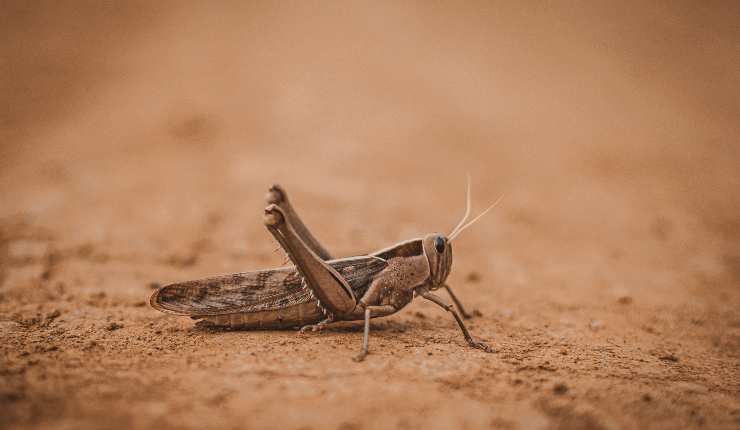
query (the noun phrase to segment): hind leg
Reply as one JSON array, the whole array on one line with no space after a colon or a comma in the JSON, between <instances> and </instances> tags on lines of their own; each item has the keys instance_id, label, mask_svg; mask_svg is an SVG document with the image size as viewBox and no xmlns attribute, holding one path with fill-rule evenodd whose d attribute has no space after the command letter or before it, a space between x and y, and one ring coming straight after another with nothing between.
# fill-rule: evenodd
<instances>
[{"instance_id":1,"label":"hind leg","mask_svg":"<svg viewBox=\"0 0 740 430\"><path fill-rule=\"evenodd\" d=\"M331 315L315 324L311 324L300 327L299 331L301 334L305 333L309 331L314 332L319 332L328 324L334 321Z\"/></svg>"},{"instance_id":2,"label":"hind leg","mask_svg":"<svg viewBox=\"0 0 740 430\"><path fill-rule=\"evenodd\" d=\"M350 314L357 304L353 291L341 275L314 252L296 232L284 209L275 204L269 204L265 210L264 222L267 228L280 244L296 267L307 287L309 288L328 318Z\"/></svg>"},{"instance_id":3,"label":"hind leg","mask_svg":"<svg viewBox=\"0 0 740 430\"><path fill-rule=\"evenodd\" d=\"M332 258L330 254L319 242L312 234L305 225L291 204L284 189L279 185L275 184L269 190L266 196L266 202L270 205L276 205L281 209L287 223L290 224L297 235L305 244L309 248L322 260L331 260Z\"/></svg>"}]
</instances>

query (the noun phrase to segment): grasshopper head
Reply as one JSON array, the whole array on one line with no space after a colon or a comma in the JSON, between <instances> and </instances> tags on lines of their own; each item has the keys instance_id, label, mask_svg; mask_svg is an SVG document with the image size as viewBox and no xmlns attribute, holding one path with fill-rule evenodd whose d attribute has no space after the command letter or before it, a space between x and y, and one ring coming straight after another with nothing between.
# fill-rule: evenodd
<instances>
[{"instance_id":1,"label":"grasshopper head","mask_svg":"<svg viewBox=\"0 0 740 430\"><path fill-rule=\"evenodd\" d=\"M430 270L429 283L430 281L430 289L435 290L443 285L451 270L452 264L452 252L451 243L443 234L428 234L422 241L424 254L428 262Z\"/></svg>"},{"instance_id":2,"label":"grasshopper head","mask_svg":"<svg viewBox=\"0 0 740 430\"><path fill-rule=\"evenodd\" d=\"M467 181L466 200L466 208L464 216L448 236L436 233L428 235L422 239L424 256L426 256L429 266L430 275L428 280L430 289L434 290L439 288L443 285L451 270L452 262L452 252L451 243L463 231L475 223L483 216L495 207L501 200L502 196L495 202L472 220L468 221L471 210L470 176L468 175Z\"/></svg>"}]
</instances>

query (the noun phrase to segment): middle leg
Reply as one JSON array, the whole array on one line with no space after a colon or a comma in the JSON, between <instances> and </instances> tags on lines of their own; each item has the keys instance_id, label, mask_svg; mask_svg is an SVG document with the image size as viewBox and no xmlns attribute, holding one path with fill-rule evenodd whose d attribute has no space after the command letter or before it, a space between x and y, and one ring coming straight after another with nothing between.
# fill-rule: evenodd
<instances>
[{"instance_id":1,"label":"middle leg","mask_svg":"<svg viewBox=\"0 0 740 430\"><path fill-rule=\"evenodd\" d=\"M365 308L364 317L364 327L362 348L361 351L353 360L362 362L369 352L369 335L370 321L371 317L379 317L395 313L397 309L391 305L385 305L381 306L369 306Z\"/></svg>"}]
</instances>

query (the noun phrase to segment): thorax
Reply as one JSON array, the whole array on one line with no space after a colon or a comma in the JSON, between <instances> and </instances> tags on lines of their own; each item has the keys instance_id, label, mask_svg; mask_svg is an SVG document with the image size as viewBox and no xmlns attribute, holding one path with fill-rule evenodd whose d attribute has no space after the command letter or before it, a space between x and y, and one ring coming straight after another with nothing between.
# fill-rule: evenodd
<instances>
[{"instance_id":1,"label":"thorax","mask_svg":"<svg viewBox=\"0 0 740 430\"><path fill-rule=\"evenodd\" d=\"M429 275L429 267L425 256L421 255L419 256L399 257L388 260L388 266L380 275L380 281L382 286L378 300L380 305L393 305L398 309L409 303L413 298L413 292L415 288L427 282Z\"/></svg>"}]
</instances>

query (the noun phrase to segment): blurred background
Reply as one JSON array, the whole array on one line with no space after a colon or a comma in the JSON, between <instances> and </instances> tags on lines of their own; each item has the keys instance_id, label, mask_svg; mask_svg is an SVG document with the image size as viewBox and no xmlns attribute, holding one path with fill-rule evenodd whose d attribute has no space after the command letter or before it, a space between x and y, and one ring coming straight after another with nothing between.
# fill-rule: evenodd
<instances>
[{"instance_id":1,"label":"blurred background","mask_svg":"<svg viewBox=\"0 0 740 430\"><path fill-rule=\"evenodd\" d=\"M3 328L21 352L43 328L22 323L28 316L60 309L71 331L86 324L108 325L113 306L128 329L98 336L121 336L118 352L137 362L148 346L132 346L153 320L186 331L190 322L174 322L139 306L149 282L179 280L282 263L261 223L264 192L275 181L285 186L310 228L337 256L362 253L432 231L449 232L463 212L465 173L473 177L474 212L505 194L503 205L458 240L453 278L467 302L478 303L484 315L476 331L498 339L513 354L525 345L504 343L511 326L563 331L586 352L597 336L631 334L635 351L685 351L684 373L667 373L678 382L704 375L703 385L725 397L704 399L706 419L720 426L736 423L738 384L740 277L740 3L735 1L399 2L195 2L3 1L0 13L0 221L2 232L0 310L21 325ZM10 423L44 423L43 419L94 417L102 411L65 399L44 413L33 408L56 399L39 380L19 376L6 384L7 393L23 392ZM645 410L631 410L638 421L620 421L621 412L586 396L596 419L627 426L676 418L675 425L697 424L685 403L669 403L658 418ZM533 429L534 422L515 420L540 414L561 424L560 410L511 400L512 404L495 418ZM51 377L42 365L40 372L62 389L83 377L66 369ZM124 414L128 424L169 423L157 409L135 418ZM87 353L63 345L60 363ZM447 423L460 423L456 403L450 402ZM7 353L8 366L22 366L29 359ZM411 373L395 377L409 388L419 381ZM705 369L707 357L735 364ZM355 347L356 334L334 333L348 338L346 355ZM88 298L104 293L106 306L90 304ZM76 396L79 401L102 395L92 389ZM446 397L434 384L427 400ZM100 351L101 370L109 369L105 351ZM486 410L486 395L472 396ZM226 417L240 417L243 402ZM674 389L659 385L652 389L667 393ZM199 423L195 416L178 424Z\"/></svg>"}]
</instances>

